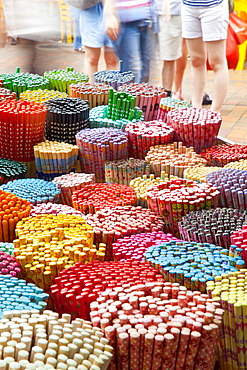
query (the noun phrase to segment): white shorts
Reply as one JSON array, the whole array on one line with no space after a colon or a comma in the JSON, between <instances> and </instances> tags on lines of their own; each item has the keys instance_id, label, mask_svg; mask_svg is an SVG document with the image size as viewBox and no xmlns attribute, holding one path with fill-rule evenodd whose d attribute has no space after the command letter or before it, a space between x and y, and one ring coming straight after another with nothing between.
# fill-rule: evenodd
<instances>
[{"instance_id":1,"label":"white shorts","mask_svg":"<svg viewBox=\"0 0 247 370\"><path fill-rule=\"evenodd\" d=\"M159 16L159 28L160 30L158 34L159 40L160 60L171 61L179 59L182 55L182 24L180 15L172 15L168 21L166 19L164 16Z\"/></svg>"},{"instance_id":2,"label":"white shorts","mask_svg":"<svg viewBox=\"0 0 247 370\"><path fill-rule=\"evenodd\" d=\"M215 6L209 7L194 7L182 4L182 37L188 39L201 38L205 41L215 41L222 40L227 38L227 32L229 17L228 4L228 0L223 0L221 4Z\"/></svg>"}]
</instances>

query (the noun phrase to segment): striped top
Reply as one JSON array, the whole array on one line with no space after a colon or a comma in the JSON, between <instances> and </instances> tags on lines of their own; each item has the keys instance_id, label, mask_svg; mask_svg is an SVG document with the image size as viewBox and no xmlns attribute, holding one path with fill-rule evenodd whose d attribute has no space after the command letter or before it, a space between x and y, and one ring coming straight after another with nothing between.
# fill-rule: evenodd
<instances>
[{"instance_id":1,"label":"striped top","mask_svg":"<svg viewBox=\"0 0 247 370\"><path fill-rule=\"evenodd\" d=\"M222 3L223 0L182 0L183 4L188 6L195 7L210 7L218 5L221 3Z\"/></svg>"}]
</instances>

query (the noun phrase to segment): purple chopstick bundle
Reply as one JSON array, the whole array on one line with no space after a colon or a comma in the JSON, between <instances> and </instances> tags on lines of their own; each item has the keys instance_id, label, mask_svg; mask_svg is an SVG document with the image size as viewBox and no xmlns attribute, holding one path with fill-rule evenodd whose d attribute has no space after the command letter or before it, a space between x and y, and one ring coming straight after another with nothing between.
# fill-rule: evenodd
<instances>
[{"instance_id":1,"label":"purple chopstick bundle","mask_svg":"<svg viewBox=\"0 0 247 370\"><path fill-rule=\"evenodd\" d=\"M105 182L105 171L104 167L106 161L110 161L115 160L128 158L128 145L127 134L121 130L112 128L97 128L95 129L86 129L79 132L76 136L76 142L79 148L79 157L81 165L82 172L89 173L95 173L96 181L99 182Z\"/></svg>"},{"instance_id":2,"label":"purple chopstick bundle","mask_svg":"<svg viewBox=\"0 0 247 370\"><path fill-rule=\"evenodd\" d=\"M216 171L211 173L206 176L206 181L216 188L220 191L220 205L223 207L229 207L237 209L243 210L247 209L247 171L242 170L230 169L221 169L223 170Z\"/></svg>"}]
</instances>

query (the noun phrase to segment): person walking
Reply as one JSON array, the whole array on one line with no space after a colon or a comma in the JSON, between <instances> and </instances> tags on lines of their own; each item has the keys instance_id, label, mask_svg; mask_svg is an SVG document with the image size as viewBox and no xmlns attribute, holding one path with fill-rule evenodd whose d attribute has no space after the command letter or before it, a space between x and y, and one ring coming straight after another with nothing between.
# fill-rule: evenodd
<instances>
[{"instance_id":1,"label":"person walking","mask_svg":"<svg viewBox=\"0 0 247 370\"><path fill-rule=\"evenodd\" d=\"M102 24L103 18L103 5L100 0L97 4L87 9L81 9L80 24L81 34L82 40L82 44L85 50L84 71L89 77L89 81L94 81L94 75L98 70L98 66L101 53L101 48L104 47L104 57L106 65L106 70L114 70L118 69L118 64L117 59L114 52L112 42L105 32L104 28Z\"/></svg>"},{"instance_id":2,"label":"person walking","mask_svg":"<svg viewBox=\"0 0 247 370\"><path fill-rule=\"evenodd\" d=\"M146 27L144 37L147 37L147 24L144 23L152 19L151 6L151 0L105 0L104 12L105 16L105 26L107 35L114 41L114 48L119 59L122 60L122 72L131 71L135 76L135 82L139 83L142 79L143 81L147 80L147 77L141 78L141 71L143 70L141 56L141 48L140 44L141 40L142 27ZM144 71L146 75L148 74Z\"/></svg>"},{"instance_id":3,"label":"person walking","mask_svg":"<svg viewBox=\"0 0 247 370\"><path fill-rule=\"evenodd\" d=\"M72 17L74 20L74 26L75 24L74 31L74 50L80 52L84 52L84 50L82 48L82 43L80 27L80 9L70 5L70 10Z\"/></svg>"},{"instance_id":4,"label":"person walking","mask_svg":"<svg viewBox=\"0 0 247 370\"><path fill-rule=\"evenodd\" d=\"M173 89L175 80L175 73L177 73L176 82L176 89L179 90L174 92L178 95L181 95L180 86L177 86L182 80L186 64L187 63L183 64L184 61L182 57L182 32L181 9L181 0L156 0L158 8L159 16L159 34L158 32L159 43L160 59L163 60L162 77L162 84L167 90L168 96L172 96ZM176 61L181 60L181 63L179 63L180 70L176 72L176 71ZM185 67L182 69L183 65Z\"/></svg>"}]
</instances>

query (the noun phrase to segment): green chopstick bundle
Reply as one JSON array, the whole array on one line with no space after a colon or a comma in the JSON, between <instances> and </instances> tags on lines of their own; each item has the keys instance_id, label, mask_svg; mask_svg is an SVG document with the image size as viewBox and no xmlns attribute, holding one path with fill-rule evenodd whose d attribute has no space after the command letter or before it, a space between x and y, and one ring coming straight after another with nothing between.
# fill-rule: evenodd
<instances>
[{"instance_id":1,"label":"green chopstick bundle","mask_svg":"<svg viewBox=\"0 0 247 370\"><path fill-rule=\"evenodd\" d=\"M108 106L99 106L90 110L89 117L89 127L92 128L99 128L104 127L109 128L111 127L123 130L124 131L126 126L130 123L133 122L141 121L143 120L142 111L138 108L140 107L134 107L133 119L130 121L129 119L123 118L116 119L116 120L112 118L108 118Z\"/></svg>"},{"instance_id":2,"label":"green chopstick bundle","mask_svg":"<svg viewBox=\"0 0 247 370\"><path fill-rule=\"evenodd\" d=\"M135 107L136 103L136 97L129 94L123 91L124 92L117 92L113 89L109 89L108 100L108 105L107 118L111 118L115 121L119 119L129 119L127 120L131 121L134 119L138 119L142 116L142 112L139 108L138 114L136 114L136 111L137 107Z\"/></svg>"},{"instance_id":3,"label":"green chopstick bundle","mask_svg":"<svg viewBox=\"0 0 247 370\"><path fill-rule=\"evenodd\" d=\"M17 68L15 73L4 73L0 75L0 80L2 80L2 87L11 90L11 91L16 93L18 99L22 92L29 90L47 89L49 84L49 80L46 78L37 74L27 73L21 73L19 68Z\"/></svg>"},{"instance_id":4,"label":"green chopstick bundle","mask_svg":"<svg viewBox=\"0 0 247 370\"><path fill-rule=\"evenodd\" d=\"M89 81L89 77L81 72L75 72L73 67L68 67L65 69L60 69L51 71L47 71L44 73L44 77L48 78L49 84L49 89L52 90L57 90L63 92L65 92L69 94L69 85L74 84L82 82L87 82Z\"/></svg>"},{"instance_id":5,"label":"green chopstick bundle","mask_svg":"<svg viewBox=\"0 0 247 370\"><path fill-rule=\"evenodd\" d=\"M12 161L14 160L4 158L0 158L0 185L1 185L8 182L8 181L12 181L17 179L21 179L25 177L27 170L27 168L25 164L21 162L17 161Z\"/></svg>"}]
</instances>

